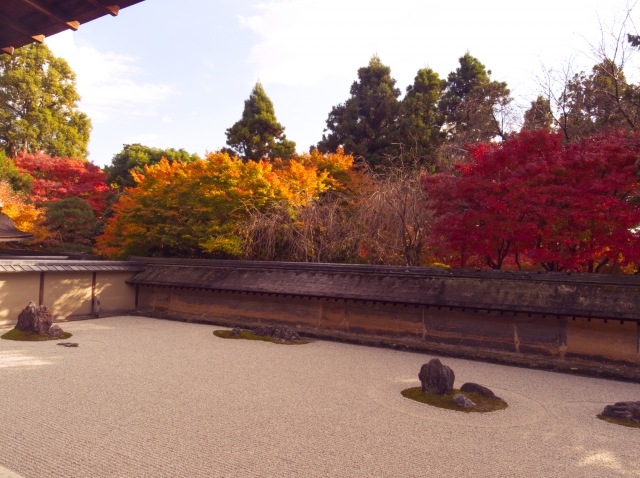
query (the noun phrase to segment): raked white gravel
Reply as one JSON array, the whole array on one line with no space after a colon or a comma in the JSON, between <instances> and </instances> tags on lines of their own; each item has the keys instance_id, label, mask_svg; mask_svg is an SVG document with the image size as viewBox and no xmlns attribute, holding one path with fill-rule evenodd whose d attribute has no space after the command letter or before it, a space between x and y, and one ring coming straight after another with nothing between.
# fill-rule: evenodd
<instances>
[{"instance_id":1,"label":"raked white gravel","mask_svg":"<svg viewBox=\"0 0 640 478\"><path fill-rule=\"evenodd\" d=\"M218 339L212 333L217 327L137 317L117 317L60 324L81 346L67 349L52 342L30 343L0 340L0 476L10 471L25 478L56 477L246 477L595 477L640 476L640 430L612 425L595 418L606 404L624 400L640 400L640 385L446 358L440 359L455 370L457 387L470 380L489 387L509 402L509 409L482 415L437 409L403 398L399 391L418 384L419 367L432 356L324 341L300 346L289 346L253 341Z\"/></svg>"}]
</instances>

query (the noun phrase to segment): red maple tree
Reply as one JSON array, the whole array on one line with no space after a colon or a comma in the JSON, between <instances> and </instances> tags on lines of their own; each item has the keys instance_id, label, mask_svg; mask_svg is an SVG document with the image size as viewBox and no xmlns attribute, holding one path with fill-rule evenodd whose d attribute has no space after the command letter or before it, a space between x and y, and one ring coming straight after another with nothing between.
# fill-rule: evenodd
<instances>
[{"instance_id":1,"label":"red maple tree","mask_svg":"<svg viewBox=\"0 0 640 478\"><path fill-rule=\"evenodd\" d=\"M28 154L20 153L13 159L16 165L22 172L26 172L34 178L31 200L38 206L46 202L71 197L78 197L84 199L92 206L97 217L101 217L105 212L107 196L113 191L106 185L107 175L97 166L90 162L79 158L70 158L52 157L43 153Z\"/></svg>"},{"instance_id":2,"label":"red maple tree","mask_svg":"<svg viewBox=\"0 0 640 478\"><path fill-rule=\"evenodd\" d=\"M430 245L450 264L461 267L487 266L492 268L540 266L547 270L596 272L619 269L637 261L640 256L640 243L636 229L640 223L639 181L637 166L640 150L640 138L626 133L612 132L599 134L576 143L563 144L560 135L541 130L511 136L501 144L482 144L469 148L472 158L469 164L458 167L455 172L423 176L423 184L429 196L434 215L433 232Z\"/></svg>"}]
</instances>

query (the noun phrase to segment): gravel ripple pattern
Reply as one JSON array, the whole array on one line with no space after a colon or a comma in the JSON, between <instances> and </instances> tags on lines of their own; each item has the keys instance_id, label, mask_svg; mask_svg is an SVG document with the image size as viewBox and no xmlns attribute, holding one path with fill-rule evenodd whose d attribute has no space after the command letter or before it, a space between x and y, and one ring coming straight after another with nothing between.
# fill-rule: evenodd
<instances>
[{"instance_id":1,"label":"gravel ripple pattern","mask_svg":"<svg viewBox=\"0 0 640 478\"><path fill-rule=\"evenodd\" d=\"M433 356L318 340L303 347L284 347L260 341L220 340L211 333L216 327L139 317L116 317L66 323L64 328L72 333L78 348L57 347L55 342L36 343L0 341L0 474L12 472L24 478L59 477L421 477L461 476L480 477L640 477L640 430L613 425L595 418L608 403L640 399L640 385L446 358L440 359L455 371L457 388L469 380L489 387L510 404L506 410L483 414L467 414L430 407L400 396L402 389L419 385L417 373Z\"/></svg>"}]
</instances>

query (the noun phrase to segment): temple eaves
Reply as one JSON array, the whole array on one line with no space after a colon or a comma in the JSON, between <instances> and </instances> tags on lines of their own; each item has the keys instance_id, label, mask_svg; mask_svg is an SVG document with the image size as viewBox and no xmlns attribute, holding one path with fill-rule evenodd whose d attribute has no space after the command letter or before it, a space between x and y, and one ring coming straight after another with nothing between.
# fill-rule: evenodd
<instances>
[{"instance_id":1,"label":"temple eaves","mask_svg":"<svg viewBox=\"0 0 640 478\"><path fill-rule=\"evenodd\" d=\"M17 242L32 241L34 238L33 234L28 233L18 230L15 226L12 220L4 213L0 212L0 242Z\"/></svg>"},{"instance_id":2,"label":"temple eaves","mask_svg":"<svg viewBox=\"0 0 640 478\"><path fill-rule=\"evenodd\" d=\"M35 42L43 43L46 37L71 29L75 31L83 24L106 15L117 16L120 10L141 2L145 0L0 0L0 54L12 54L15 49Z\"/></svg>"}]
</instances>

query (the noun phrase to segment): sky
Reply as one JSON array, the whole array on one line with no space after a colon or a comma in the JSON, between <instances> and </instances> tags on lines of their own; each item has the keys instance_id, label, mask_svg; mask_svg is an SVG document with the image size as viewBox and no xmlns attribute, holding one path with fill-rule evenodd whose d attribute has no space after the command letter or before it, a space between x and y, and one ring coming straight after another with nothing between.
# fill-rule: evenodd
<instances>
[{"instance_id":1,"label":"sky","mask_svg":"<svg viewBox=\"0 0 640 478\"><path fill-rule=\"evenodd\" d=\"M403 93L420 68L430 67L444 77L457 67L458 60L467 50L493 71L493 79L507 82L517 103L524 104L538 96L537 80L543 67L559 68L571 58L577 67L587 69L594 63L589 57L589 45L600 42L601 25L607 30L624 11L627 4L616 0L539 0L535 2L452 0L447 2L427 0L279 0L266 3L249 0L150 0L122 10L117 18L107 16L81 26L78 32L69 31L50 37L46 42L56 55L65 58L77 75L77 86L82 99L79 106L93 121L89 159L99 165L107 165L124 144L139 143L155 147L183 149L200 155L225 147L225 130L240 119L245 102L257 80L261 81L275 108L277 118L286 128L287 137L296 142L299 153L320 141L330 109L348 99L350 84L357 79L357 69L366 65L374 53L388 66ZM640 20L640 6L632 19Z\"/></svg>"}]
</instances>

